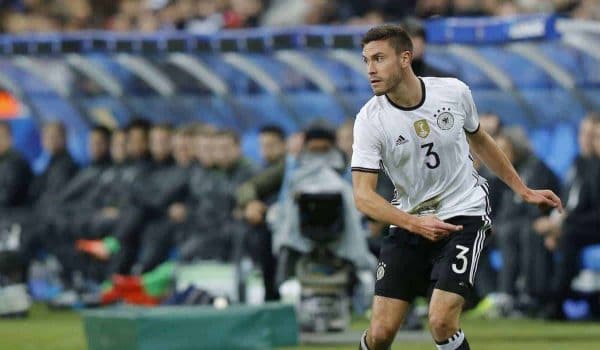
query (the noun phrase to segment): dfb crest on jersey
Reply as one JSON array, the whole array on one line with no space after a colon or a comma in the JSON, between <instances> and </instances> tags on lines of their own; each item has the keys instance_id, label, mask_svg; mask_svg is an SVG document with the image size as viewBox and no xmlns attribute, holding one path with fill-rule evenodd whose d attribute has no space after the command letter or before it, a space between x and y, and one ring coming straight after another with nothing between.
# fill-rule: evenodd
<instances>
[{"instance_id":1,"label":"dfb crest on jersey","mask_svg":"<svg viewBox=\"0 0 600 350\"><path fill-rule=\"evenodd\" d=\"M422 138L426 138L429 135L430 131L429 125L425 119L422 119L415 122L414 125L415 130L418 136Z\"/></svg>"},{"instance_id":2,"label":"dfb crest on jersey","mask_svg":"<svg viewBox=\"0 0 600 350\"><path fill-rule=\"evenodd\" d=\"M452 114L448 112L444 112L437 116L437 124L440 129L444 130L448 130L452 128L454 124L454 118Z\"/></svg>"},{"instance_id":3,"label":"dfb crest on jersey","mask_svg":"<svg viewBox=\"0 0 600 350\"><path fill-rule=\"evenodd\" d=\"M386 264L383 262L379 262L376 272L376 278L377 280L381 280L384 276L385 274L385 270Z\"/></svg>"}]
</instances>

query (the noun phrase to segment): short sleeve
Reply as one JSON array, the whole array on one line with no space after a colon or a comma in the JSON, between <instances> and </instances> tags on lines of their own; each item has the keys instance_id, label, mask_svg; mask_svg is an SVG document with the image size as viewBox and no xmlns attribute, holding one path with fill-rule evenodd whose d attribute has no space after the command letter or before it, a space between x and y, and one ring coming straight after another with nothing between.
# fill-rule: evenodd
<instances>
[{"instance_id":1,"label":"short sleeve","mask_svg":"<svg viewBox=\"0 0 600 350\"><path fill-rule=\"evenodd\" d=\"M465 113L464 129L469 133L474 133L478 131L479 127L479 118L477 110L469 86L464 85L463 91L461 95L461 102L463 106Z\"/></svg>"},{"instance_id":2,"label":"short sleeve","mask_svg":"<svg viewBox=\"0 0 600 350\"><path fill-rule=\"evenodd\" d=\"M357 117L354 126L353 152L351 164L352 171L358 171L378 173L380 168L381 154L382 147L381 142L381 136L372 120L364 117L362 110Z\"/></svg>"}]
</instances>

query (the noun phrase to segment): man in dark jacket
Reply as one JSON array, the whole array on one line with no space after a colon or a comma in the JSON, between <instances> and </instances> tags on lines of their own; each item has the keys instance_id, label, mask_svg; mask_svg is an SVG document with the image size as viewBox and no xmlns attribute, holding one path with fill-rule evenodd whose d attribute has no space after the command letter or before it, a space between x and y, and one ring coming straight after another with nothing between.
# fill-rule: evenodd
<instances>
[{"instance_id":1,"label":"man in dark jacket","mask_svg":"<svg viewBox=\"0 0 600 350\"><path fill-rule=\"evenodd\" d=\"M32 206L31 214L22 222L23 230L21 241L24 258L27 264L40 248L44 248L50 253L60 258L61 254L60 244L56 244L62 239L58 234L54 225L54 215L61 193L79 169L67 151L66 146L67 133L63 124L59 122L49 122L42 127L42 143L44 151L51 157L46 169L39 175L35 177L31 186L29 195ZM71 276L63 275L65 281L69 281ZM67 275L69 271L64 271Z\"/></svg>"},{"instance_id":2,"label":"man in dark jacket","mask_svg":"<svg viewBox=\"0 0 600 350\"><path fill-rule=\"evenodd\" d=\"M22 223L27 221L28 209L26 208L29 186L32 179L32 174L29 165L21 155L13 149L13 142L11 129L9 124L5 122L0 122L0 240L8 240L18 236L20 231L22 232ZM4 258L0 264L0 275L8 276L8 280L15 279L11 282L18 282L25 280L25 275L27 262L22 259L20 253L25 251L22 239L15 239L20 242L20 247L12 247L13 253L3 254Z\"/></svg>"},{"instance_id":3,"label":"man in dark jacket","mask_svg":"<svg viewBox=\"0 0 600 350\"><path fill-rule=\"evenodd\" d=\"M285 167L286 140L284 130L274 125L269 125L262 127L259 134L260 150L266 167L260 172L242 184L236 191L237 206L242 209L247 226L246 242L252 259L259 264L262 272L265 291L265 300L278 300L279 294L275 282L275 268L277 264L276 258L272 252L272 233L268 228L265 222L265 217L268 206L276 201L282 184Z\"/></svg>"},{"instance_id":4,"label":"man in dark jacket","mask_svg":"<svg viewBox=\"0 0 600 350\"><path fill-rule=\"evenodd\" d=\"M538 218L547 214L534 207L529 206L510 193L505 193L502 199L495 226L497 241L503 257L503 267L499 274L499 288L502 293L516 301L518 297L526 297L525 311L537 312L541 302L545 302L550 295L549 291L553 265L551 252L545 248L543 238L533 232L533 222ZM559 185L558 179L554 174L543 162L532 153L525 134L520 128L505 129L495 140L515 167L524 183L533 188L548 188L558 193ZM516 281L519 276L523 276L525 281L524 290L520 291L516 290Z\"/></svg>"},{"instance_id":5,"label":"man in dark jacket","mask_svg":"<svg viewBox=\"0 0 600 350\"><path fill-rule=\"evenodd\" d=\"M87 222L82 226L88 230L82 234L91 238L104 238L103 241L89 241L81 240L76 243L78 249L91 254L103 260L107 260L111 254L118 252L120 249L117 237L121 236L120 232L129 232L140 224L137 213L139 209L134 204L134 198L138 187L152 167L148 152L148 135L150 124L143 120L133 120L126 129L126 147L127 159L123 164L115 166L110 173L106 174L107 179L100 179L103 184L101 191L97 191L95 201L97 209Z\"/></svg>"},{"instance_id":6,"label":"man in dark jacket","mask_svg":"<svg viewBox=\"0 0 600 350\"><path fill-rule=\"evenodd\" d=\"M13 142L11 129L9 124L5 122L0 122L0 209L3 217L10 209L20 207L26 204L30 184L32 179L32 173L28 163L18 152L13 149L12 144Z\"/></svg>"},{"instance_id":7,"label":"man in dark jacket","mask_svg":"<svg viewBox=\"0 0 600 350\"><path fill-rule=\"evenodd\" d=\"M193 172L190 178L190 188L192 199L188 220L191 225L188 231L189 237L182 246L182 258L188 259L194 256L205 259L215 259L229 261L238 255L241 245L233 247L242 231L241 223L233 216L236 206L235 189L255 173L255 169L252 163L242 156L238 135L231 131L219 131L212 138L212 145L215 168L210 170L199 169Z\"/></svg>"},{"instance_id":8,"label":"man in dark jacket","mask_svg":"<svg viewBox=\"0 0 600 350\"><path fill-rule=\"evenodd\" d=\"M567 213L558 236L557 250L559 258L556 262L556 272L554 282L554 302L549 316L558 319L564 318L562 311L562 303L570 294L572 281L580 269L578 264L581 251L585 246L600 243L600 118L595 115L590 118L592 148L593 154L588 160L581 163L580 167L586 171L570 194L567 204ZM572 205L568 206L570 201Z\"/></svg>"}]
</instances>

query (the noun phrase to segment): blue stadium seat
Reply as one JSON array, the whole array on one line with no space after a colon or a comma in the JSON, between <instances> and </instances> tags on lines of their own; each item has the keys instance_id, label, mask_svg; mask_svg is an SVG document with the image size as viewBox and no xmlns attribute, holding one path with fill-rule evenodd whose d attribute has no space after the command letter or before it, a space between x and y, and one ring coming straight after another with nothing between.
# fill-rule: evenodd
<instances>
[{"instance_id":1,"label":"blue stadium seat","mask_svg":"<svg viewBox=\"0 0 600 350\"><path fill-rule=\"evenodd\" d=\"M21 118L12 119L8 121L13 135L14 147L22 153L31 164L40 154L42 150L40 139L40 134L39 129L33 118L29 116L25 116Z\"/></svg>"},{"instance_id":2,"label":"blue stadium seat","mask_svg":"<svg viewBox=\"0 0 600 350\"><path fill-rule=\"evenodd\" d=\"M241 135L241 145L244 156L245 156L251 160L256 164L261 164L262 160L260 154L259 136L257 130L251 130Z\"/></svg>"},{"instance_id":3,"label":"blue stadium seat","mask_svg":"<svg viewBox=\"0 0 600 350\"><path fill-rule=\"evenodd\" d=\"M600 244L596 245L591 245L584 248L581 254L581 262L582 268L596 271L600 271Z\"/></svg>"},{"instance_id":4,"label":"blue stadium seat","mask_svg":"<svg viewBox=\"0 0 600 350\"><path fill-rule=\"evenodd\" d=\"M335 126L342 124L346 118L346 114L341 106L337 102L335 97L317 92L297 92L287 94L286 99L289 102L292 109L299 117L300 127L303 128L316 119L324 119Z\"/></svg>"},{"instance_id":5,"label":"blue stadium seat","mask_svg":"<svg viewBox=\"0 0 600 350\"><path fill-rule=\"evenodd\" d=\"M500 90L483 90L475 89L472 92L479 114L490 112L493 113L498 114L504 124L512 124L528 125L530 121L526 111L516 98L507 93Z\"/></svg>"},{"instance_id":6,"label":"blue stadium seat","mask_svg":"<svg viewBox=\"0 0 600 350\"><path fill-rule=\"evenodd\" d=\"M311 60L320 69L326 72L338 91L349 92L372 92L366 76L366 71L363 73L351 68L339 61L333 59L328 56L326 51L320 50L307 50L302 53ZM355 53L358 60L361 56L361 52L357 50Z\"/></svg>"},{"instance_id":7,"label":"blue stadium seat","mask_svg":"<svg viewBox=\"0 0 600 350\"><path fill-rule=\"evenodd\" d=\"M547 128L535 128L537 129L530 130L528 134L529 134L530 141L534 151L539 157L543 159L547 159L549 155L552 142L551 130Z\"/></svg>"},{"instance_id":8,"label":"blue stadium seat","mask_svg":"<svg viewBox=\"0 0 600 350\"><path fill-rule=\"evenodd\" d=\"M355 117L358 113L364 104L370 100L373 96L372 90L367 92L357 93L347 93L341 94L341 97L354 113L348 117Z\"/></svg>"},{"instance_id":9,"label":"blue stadium seat","mask_svg":"<svg viewBox=\"0 0 600 350\"><path fill-rule=\"evenodd\" d=\"M288 133L298 130L299 126L289 106L285 106L277 96L271 94L263 93L264 94L242 95L235 96L235 102L239 105L240 109L239 113L244 114L239 116L244 122L244 125L249 125L258 126L272 123L280 125Z\"/></svg>"},{"instance_id":10,"label":"blue stadium seat","mask_svg":"<svg viewBox=\"0 0 600 350\"><path fill-rule=\"evenodd\" d=\"M212 54L209 55L205 54L196 57L206 64L208 68L212 70L216 75L225 80L230 90L234 94L247 94L261 92L263 89L253 80L243 72L225 62L222 55Z\"/></svg>"},{"instance_id":11,"label":"blue stadium seat","mask_svg":"<svg viewBox=\"0 0 600 350\"><path fill-rule=\"evenodd\" d=\"M581 103L577 101L575 96L570 92L560 88L553 88L551 89L522 89L520 92L524 99L533 106L535 114L535 119L539 125L553 125L561 121L576 120L580 120L585 114L585 110Z\"/></svg>"},{"instance_id":12,"label":"blue stadium seat","mask_svg":"<svg viewBox=\"0 0 600 350\"><path fill-rule=\"evenodd\" d=\"M555 127L552 134L552 142L548 145L551 148L549 153L545 160L549 167L550 167L563 181L578 151L577 134L573 123L566 122L562 122Z\"/></svg>"},{"instance_id":13,"label":"blue stadium seat","mask_svg":"<svg viewBox=\"0 0 600 350\"><path fill-rule=\"evenodd\" d=\"M517 54L507 51L501 47L491 46L482 46L477 49L479 54L485 57L491 63L499 68L507 74L518 88L549 88L555 85L554 80L543 70L528 60Z\"/></svg>"},{"instance_id":14,"label":"blue stadium seat","mask_svg":"<svg viewBox=\"0 0 600 350\"><path fill-rule=\"evenodd\" d=\"M92 116L92 118L98 118L98 114L105 115L111 119L110 122L114 123L120 127L125 126L131 118L130 112L126 106L121 101L109 96L99 96L95 97L86 97L80 98L76 101L87 114ZM99 120L95 119L94 121L100 124L104 124L105 120Z\"/></svg>"},{"instance_id":15,"label":"blue stadium seat","mask_svg":"<svg viewBox=\"0 0 600 350\"><path fill-rule=\"evenodd\" d=\"M438 69L448 73L460 79L470 86L473 89L493 89L497 87L492 80L482 71L476 66L469 62L459 58L453 55L444 49L437 49L435 50L427 50L425 56L425 61L429 64Z\"/></svg>"}]
</instances>

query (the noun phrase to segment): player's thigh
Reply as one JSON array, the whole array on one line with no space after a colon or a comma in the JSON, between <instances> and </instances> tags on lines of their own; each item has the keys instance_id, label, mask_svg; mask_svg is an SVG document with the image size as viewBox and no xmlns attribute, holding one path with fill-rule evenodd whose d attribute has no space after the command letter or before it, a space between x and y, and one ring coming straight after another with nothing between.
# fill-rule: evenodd
<instances>
[{"instance_id":1,"label":"player's thigh","mask_svg":"<svg viewBox=\"0 0 600 350\"><path fill-rule=\"evenodd\" d=\"M464 229L454 234L446 244L441 248L433 268L431 278L434 283L433 287L440 290L457 294L466 299L470 298L473 294L474 284L477 269L490 228L490 221L485 217L474 217L462 217L456 218L456 222L451 223L463 225Z\"/></svg>"},{"instance_id":2,"label":"player's thigh","mask_svg":"<svg viewBox=\"0 0 600 350\"><path fill-rule=\"evenodd\" d=\"M373 333L380 333L395 334L403 323L410 308L410 302L403 300L380 296L375 296L373 301L370 331Z\"/></svg>"},{"instance_id":3,"label":"player's thigh","mask_svg":"<svg viewBox=\"0 0 600 350\"><path fill-rule=\"evenodd\" d=\"M458 322L465 301L464 297L458 294L438 289L434 289L431 298L429 305L429 316L430 322L435 322L436 320L446 322L454 321Z\"/></svg>"}]
</instances>

